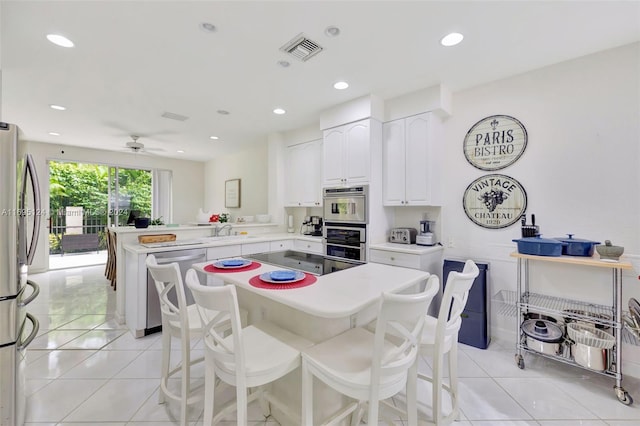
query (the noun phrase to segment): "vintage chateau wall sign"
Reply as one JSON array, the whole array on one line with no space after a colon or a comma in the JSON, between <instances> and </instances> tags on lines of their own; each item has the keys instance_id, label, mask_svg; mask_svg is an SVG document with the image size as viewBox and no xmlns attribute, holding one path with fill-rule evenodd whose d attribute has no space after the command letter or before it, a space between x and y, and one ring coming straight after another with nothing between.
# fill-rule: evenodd
<instances>
[{"instance_id":1,"label":"vintage chateau wall sign","mask_svg":"<svg viewBox=\"0 0 640 426\"><path fill-rule=\"evenodd\" d=\"M464 192L463 207L466 214L473 222L482 227L495 229L507 227L519 221L526 210L527 204L527 198L525 190L519 182L509 176L497 174L491 174L479 178L472 182Z\"/></svg>"},{"instance_id":2,"label":"vintage chateau wall sign","mask_svg":"<svg viewBox=\"0 0 640 426\"><path fill-rule=\"evenodd\" d=\"M495 115L483 119L473 125L465 137L463 149L465 157L470 164L479 169L489 171L502 169L514 163L523 153L527 144L527 132L521 122L514 118L506 115Z\"/></svg>"}]
</instances>

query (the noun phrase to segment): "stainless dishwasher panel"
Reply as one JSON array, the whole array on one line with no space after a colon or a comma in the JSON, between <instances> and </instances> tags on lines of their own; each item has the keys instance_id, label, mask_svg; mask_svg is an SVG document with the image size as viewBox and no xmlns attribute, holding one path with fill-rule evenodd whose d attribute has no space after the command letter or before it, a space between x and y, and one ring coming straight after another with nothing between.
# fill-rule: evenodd
<instances>
[{"instance_id":1,"label":"stainless dishwasher panel","mask_svg":"<svg viewBox=\"0 0 640 426\"><path fill-rule=\"evenodd\" d=\"M180 250L165 252L154 253L158 264L178 263L183 282L184 283L186 273L192 264L206 261L206 249L190 249L188 250ZM162 323L159 299L154 280L149 272L147 274L147 313L145 335L160 331ZM185 292L187 304L189 305L194 303L193 297L190 291L185 285ZM177 305L177 299L174 289L169 294L170 299ZM206 277L203 273L197 272L201 283L206 284Z\"/></svg>"}]
</instances>

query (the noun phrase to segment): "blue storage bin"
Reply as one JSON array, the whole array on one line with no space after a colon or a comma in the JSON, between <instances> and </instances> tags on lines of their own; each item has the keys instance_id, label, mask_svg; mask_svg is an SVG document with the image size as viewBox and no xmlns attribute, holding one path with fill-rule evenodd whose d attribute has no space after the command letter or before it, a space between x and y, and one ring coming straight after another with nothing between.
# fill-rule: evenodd
<instances>
[{"instance_id":1,"label":"blue storage bin","mask_svg":"<svg viewBox=\"0 0 640 426\"><path fill-rule=\"evenodd\" d=\"M487 279L488 263L476 263L479 269L479 274L474 281L469 292L468 300L462 315L462 323L458 338L459 342L482 349L486 349L490 342L490 298ZM444 260L443 271L443 288L446 288L446 280L449 273L453 271L462 272L464 265L464 261Z\"/></svg>"}]
</instances>

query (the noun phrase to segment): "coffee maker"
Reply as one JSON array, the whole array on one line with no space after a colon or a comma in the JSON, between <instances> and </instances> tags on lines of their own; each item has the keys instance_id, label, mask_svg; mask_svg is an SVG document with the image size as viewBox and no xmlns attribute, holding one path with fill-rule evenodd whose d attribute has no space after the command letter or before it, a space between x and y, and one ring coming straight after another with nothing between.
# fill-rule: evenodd
<instances>
[{"instance_id":1,"label":"coffee maker","mask_svg":"<svg viewBox=\"0 0 640 426\"><path fill-rule=\"evenodd\" d=\"M323 232L323 222L322 217L318 216L306 216L302 226L304 226L303 233L304 235L315 236L322 236Z\"/></svg>"},{"instance_id":2,"label":"coffee maker","mask_svg":"<svg viewBox=\"0 0 640 426\"><path fill-rule=\"evenodd\" d=\"M436 244L436 240L435 236L433 232L435 229L435 221L423 220L420 223L420 231L416 238L416 244L424 246L433 246Z\"/></svg>"}]
</instances>

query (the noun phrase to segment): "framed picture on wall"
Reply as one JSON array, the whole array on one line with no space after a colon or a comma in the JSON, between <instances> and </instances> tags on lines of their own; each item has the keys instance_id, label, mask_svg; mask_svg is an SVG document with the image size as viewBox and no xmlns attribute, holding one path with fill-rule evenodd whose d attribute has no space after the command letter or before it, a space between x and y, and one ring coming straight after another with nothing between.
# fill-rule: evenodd
<instances>
[{"instance_id":1,"label":"framed picture on wall","mask_svg":"<svg viewBox=\"0 0 640 426\"><path fill-rule=\"evenodd\" d=\"M241 181L242 180L238 179L225 180L225 208L239 208L241 204Z\"/></svg>"}]
</instances>

